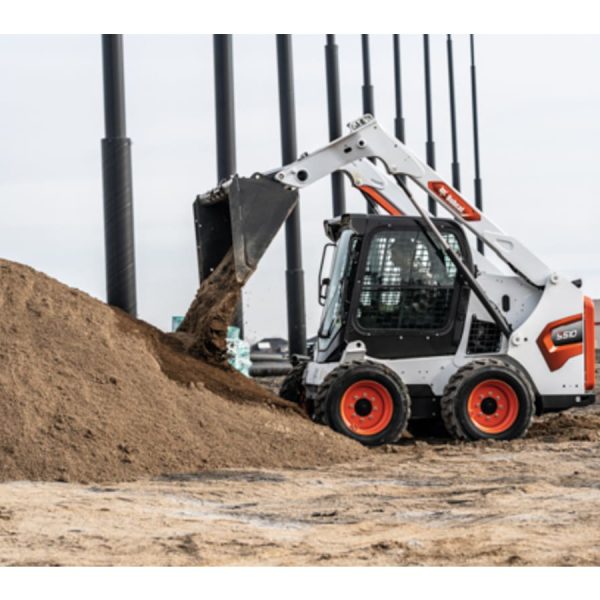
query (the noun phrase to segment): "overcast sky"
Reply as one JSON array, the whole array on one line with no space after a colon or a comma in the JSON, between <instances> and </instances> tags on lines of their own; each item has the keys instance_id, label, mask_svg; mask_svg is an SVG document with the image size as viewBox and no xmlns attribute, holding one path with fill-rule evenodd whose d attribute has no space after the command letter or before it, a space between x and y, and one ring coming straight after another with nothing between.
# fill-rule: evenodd
<instances>
[{"instance_id":1,"label":"overcast sky","mask_svg":"<svg viewBox=\"0 0 600 600\"><path fill-rule=\"evenodd\" d=\"M600 298L600 271L596 233L600 215L597 193L600 158L600 80L596 77L600 55L600 36L492 36L476 36L484 209L500 227L523 242L552 268L583 279L585 292ZM0 256L28 264L104 300L105 296L100 139L103 135L103 115L100 36L0 36ZM125 56L128 136L132 138L134 201L139 316L162 328L169 328L171 315L183 315L196 290L197 276L192 210L193 197L216 184L212 51L211 36L125 36ZM274 36L242 35L234 37L238 154L238 173L246 175L280 165L280 152ZM323 35L297 35L293 37L299 152L315 149L328 141ZM285 302L285 252L282 232L268 251L244 293L247 338L287 334ZM321 223L331 212L330 184L326 179L302 192L301 201L308 334L316 332L321 308L316 303L317 271L324 237ZM422 37L402 35L404 98L407 144L424 157L425 127ZM454 36L459 135L459 155L464 194L472 199L473 160L469 81L468 35ZM438 172L450 180L448 85L444 35L431 36L434 124ZM392 35L371 36L376 117L393 133L394 102ZM339 36L343 114L345 123L361 114L361 63L360 36ZM348 210L364 211L362 196L348 194Z\"/></svg>"}]
</instances>

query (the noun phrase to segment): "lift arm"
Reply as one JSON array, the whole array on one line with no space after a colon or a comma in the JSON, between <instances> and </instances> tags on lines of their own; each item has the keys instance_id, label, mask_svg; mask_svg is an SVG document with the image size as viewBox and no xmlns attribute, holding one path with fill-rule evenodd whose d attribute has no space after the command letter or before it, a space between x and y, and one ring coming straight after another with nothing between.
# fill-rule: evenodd
<instances>
[{"instance_id":1,"label":"lift arm","mask_svg":"<svg viewBox=\"0 0 600 600\"><path fill-rule=\"evenodd\" d=\"M393 215L403 214L402 204L406 205L407 197L400 183L390 177L406 176L412 180L460 223L479 238L516 272L536 287L544 287L552 274L551 270L516 239L504 233L489 219L477 210L456 190L398 140L386 133L371 115L366 115L349 124L350 133L274 172L273 176L275 180L293 189L302 188L336 171L342 171L351 177L353 185L368 196L385 211ZM383 173L369 158L380 159L388 173ZM412 197L408 198L421 215L421 210Z\"/></svg>"},{"instance_id":2,"label":"lift arm","mask_svg":"<svg viewBox=\"0 0 600 600\"><path fill-rule=\"evenodd\" d=\"M430 217L427 211L417 203L400 176L393 177L383 173L370 161L366 159L361 159L352 163L351 168L347 170L351 176L353 185L359 189L374 204L378 205L391 215L398 216L408 212L413 207L421 217L435 244L451 260L504 335L509 338L512 332L512 328L503 314L487 295L477 280L476 275L472 273L462 259L447 242ZM411 205L407 208L403 205Z\"/></svg>"}]
</instances>

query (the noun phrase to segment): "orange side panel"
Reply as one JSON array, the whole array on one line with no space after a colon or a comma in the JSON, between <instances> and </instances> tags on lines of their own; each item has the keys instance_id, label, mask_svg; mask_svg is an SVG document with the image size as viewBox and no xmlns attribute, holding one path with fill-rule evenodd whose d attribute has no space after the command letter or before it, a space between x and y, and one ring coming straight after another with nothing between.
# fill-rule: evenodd
<instances>
[{"instance_id":1,"label":"orange side panel","mask_svg":"<svg viewBox=\"0 0 600 600\"><path fill-rule=\"evenodd\" d=\"M558 346L555 346L552 337L552 332L555 328L572 324L582 320L582 314L578 314L563 318L547 324L537 339L537 343L551 372L559 369L571 358L579 355L583 353L583 345L581 342Z\"/></svg>"},{"instance_id":2,"label":"orange side panel","mask_svg":"<svg viewBox=\"0 0 600 600\"><path fill-rule=\"evenodd\" d=\"M367 195L380 206L391 215L396 216L403 216L404 213L397 208L394 204L389 201L376 190L369 186L364 185L359 187L360 190Z\"/></svg>"},{"instance_id":3,"label":"orange side panel","mask_svg":"<svg viewBox=\"0 0 600 600\"><path fill-rule=\"evenodd\" d=\"M595 386L595 334L594 330L595 324L595 314L593 301L590 297L584 296L584 340L585 352L584 356L585 372L585 390L593 390Z\"/></svg>"}]
</instances>

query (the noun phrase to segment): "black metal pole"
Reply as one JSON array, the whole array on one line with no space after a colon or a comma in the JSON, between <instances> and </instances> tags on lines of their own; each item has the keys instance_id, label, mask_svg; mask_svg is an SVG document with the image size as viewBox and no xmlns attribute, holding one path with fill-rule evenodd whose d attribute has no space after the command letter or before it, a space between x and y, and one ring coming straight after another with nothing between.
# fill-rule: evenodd
<instances>
[{"instance_id":1,"label":"black metal pole","mask_svg":"<svg viewBox=\"0 0 600 600\"><path fill-rule=\"evenodd\" d=\"M341 103L340 88L338 54L338 47L335 41L335 35L326 34L325 57L327 89L329 139L333 140L341 137L342 133ZM331 179L332 195L333 215L336 216L343 214L346 210L344 182L344 174L337 172L332 174Z\"/></svg>"},{"instance_id":2,"label":"black metal pole","mask_svg":"<svg viewBox=\"0 0 600 600\"><path fill-rule=\"evenodd\" d=\"M306 329L304 279L302 265L300 215L298 204L286 220L285 230L286 234L286 259L287 263L286 278L289 354L306 354ZM279 96L282 160L283 164L287 164L297 159L297 148L292 49L291 34L277 34L276 38Z\"/></svg>"},{"instance_id":3,"label":"black metal pole","mask_svg":"<svg viewBox=\"0 0 600 600\"><path fill-rule=\"evenodd\" d=\"M371 82L370 53L369 36L368 34L361 34L362 59L363 75L362 95L363 113L366 114L368 113L374 115L375 111L374 104L373 86Z\"/></svg>"},{"instance_id":4,"label":"black metal pole","mask_svg":"<svg viewBox=\"0 0 600 600\"><path fill-rule=\"evenodd\" d=\"M402 142L405 143L405 122L403 114L402 95L401 59L401 53L400 38L399 34L393 34L394 62L395 101L395 118L394 123L395 137Z\"/></svg>"},{"instance_id":5,"label":"black metal pole","mask_svg":"<svg viewBox=\"0 0 600 600\"><path fill-rule=\"evenodd\" d=\"M474 149L475 179L474 177L475 206L478 210L482 211L482 185L480 173L479 138L478 121L477 100L476 77L474 42L474 35L470 33L471 83L472 110ZM484 253L484 243L478 238L477 245L479 252Z\"/></svg>"},{"instance_id":6,"label":"black metal pole","mask_svg":"<svg viewBox=\"0 0 600 600\"><path fill-rule=\"evenodd\" d=\"M107 299L108 304L118 307L136 317L137 309L132 190L131 141L126 134L124 77L122 34L102 35L105 130L105 138L101 141L102 153L103 184Z\"/></svg>"},{"instance_id":7,"label":"black metal pole","mask_svg":"<svg viewBox=\"0 0 600 600\"><path fill-rule=\"evenodd\" d=\"M219 182L228 178L236 172L235 109L234 100L233 53L232 34L214 34L213 40L214 77L215 91L216 144L217 150L217 177ZM234 325L240 329L240 337L244 338L243 311L243 305L241 297L236 307L234 319Z\"/></svg>"},{"instance_id":8,"label":"black metal pole","mask_svg":"<svg viewBox=\"0 0 600 600\"><path fill-rule=\"evenodd\" d=\"M402 95L401 57L400 34L393 34L394 73L395 95L395 112L394 127L395 137L405 144L405 122L403 114ZM402 175L401 179L406 185L406 176Z\"/></svg>"},{"instance_id":9,"label":"black metal pole","mask_svg":"<svg viewBox=\"0 0 600 600\"><path fill-rule=\"evenodd\" d=\"M452 184L455 189L460 190L460 169L458 157L457 127L456 118L456 105L454 80L453 47L452 38L450 34L447 35L447 55L448 67L449 89L450 109L451 131L452 153Z\"/></svg>"},{"instance_id":10,"label":"black metal pole","mask_svg":"<svg viewBox=\"0 0 600 600\"><path fill-rule=\"evenodd\" d=\"M424 54L425 90L426 116L427 137L426 144L426 160L428 165L435 170L435 150L433 138L432 107L430 69L429 40L429 34L423 34ZM435 200L429 196L428 201L429 212L433 215L437 215L437 209Z\"/></svg>"},{"instance_id":11,"label":"black metal pole","mask_svg":"<svg viewBox=\"0 0 600 600\"><path fill-rule=\"evenodd\" d=\"M236 172L235 121L234 100L233 61L232 34L214 34L213 38L214 66L215 102L217 160L217 173L219 181L226 179Z\"/></svg>"},{"instance_id":12,"label":"black metal pole","mask_svg":"<svg viewBox=\"0 0 600 600\"><path fill-rule=\"evenodd\" d=\"M373 86L371 82L370 53L369 38L369 34L361 34L362 61L363 71L362 100L363 110L363 114L368 114L375 115L374 96ZM367 213L376 214L376 209L367 201Z\"/></svg>"}]
</instances>

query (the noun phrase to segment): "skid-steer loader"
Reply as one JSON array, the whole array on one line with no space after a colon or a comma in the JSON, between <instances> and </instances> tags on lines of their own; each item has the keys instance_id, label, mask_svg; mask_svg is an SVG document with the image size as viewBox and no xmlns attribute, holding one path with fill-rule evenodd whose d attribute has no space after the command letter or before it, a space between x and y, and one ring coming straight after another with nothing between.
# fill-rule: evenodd
<instances>
[{"instance_id":1,"label":"skid-steer loader","mask_svg":"<svg viewBox=\"0 0 600 600\"><path fill-rule=\"evenodd\" d=\"M388 214L347 214L325 222L325 231L335 248L328 277L320 279L319 299L324 309L313 356L295 358L296 365L282 386L281 396L303 404L314 419L369 446L397 441L405 429L423 432L444 428L452 437L468 440L516 438L525 435L534 415L593 403L595 378L594 311L591 299L583 296L580 281L571 281L551 270L516 239L504 233L399 141L385 133L372 116L366 115L349 124L350 133L282 168L244 178L234 176L207 194L198 197L194 205L200 256L222 257L233 247L237 280L242 285L255 269L258 261L296 203L300 189L336 171L343 171L374 207ZM448 213L447 218L432 217L414 197L405 183L411 180ZM499 267L468 243L467 231L502 260Z\"/></svg>"}]
</instances>

